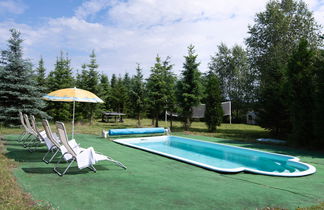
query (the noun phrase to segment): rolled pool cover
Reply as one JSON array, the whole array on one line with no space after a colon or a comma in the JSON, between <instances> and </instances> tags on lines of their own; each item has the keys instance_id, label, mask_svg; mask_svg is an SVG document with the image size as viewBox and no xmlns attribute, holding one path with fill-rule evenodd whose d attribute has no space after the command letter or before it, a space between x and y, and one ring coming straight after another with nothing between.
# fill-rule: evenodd
<instances>
[{"instance_id":1,"label":"rolled pool cover","mask_svg":"<svg viewBox=\"0 0 324 210\"><path fill-rule=\"evenodd\" d=\"M147 134L164 133L165 131L166 130L162 127L158 127L160 128L137 128L119 129L110 129L108 132L109 136L120 135L124 135L141 134Z\"/></svg>"}]
</instances>

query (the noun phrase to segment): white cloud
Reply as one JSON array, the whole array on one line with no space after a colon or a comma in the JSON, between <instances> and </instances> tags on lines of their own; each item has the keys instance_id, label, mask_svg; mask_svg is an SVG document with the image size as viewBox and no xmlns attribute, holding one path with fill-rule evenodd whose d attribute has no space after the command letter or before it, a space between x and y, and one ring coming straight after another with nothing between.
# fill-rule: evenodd
<instances>
[{"instance_id":1,"label":"white cloud","mask_svg":"<svg viewBox=\"0 0 324 210\"><path fill-rule=\"evenodd\" d=\"M69 53L74 69L79 69L82 64L89 61L89 55L92 49L96 51L99 70L111 76L112 73L121 74L127 72L131 74L135 73L136 63L143 64L145 76L149 75L150 68L154 63L157 53L163 58L171 56L171 62L175 64L174 71L178 74L182 69L183 58L187 53L187 47L190 43L195 45L198 58L201 63L200 70L205 71L211 55L215 53L218 45L223 42L230 46L237 44L242 44L247 36L248 24L253 24L253 19L257 12L264 11L266 0L259 1L247 0L243 2L235 0L220 1L212 0L193 0L189 1L181 0L143 0L115 1L91 0L83 3L80 7L76 9L74 17L63 17L49 20L45 25L38 27L17 24L12 22L0 23L0 40L8 40L7 28L15 26L23 32L25 50L27 57L31 57L36 65L40 55L44 57L48 71L52 70L57 56L61 50ZM317 8L314 14L316 18L321 16L321 22L324 16L323 6L319 7L316 0L308 0L312 6ZM101 22L93 21L97 15L101 15Z\"/></svg>"},{"instance_id":2,"label":"white cloud","mask_svg":"<svg viewBox=\"0 0 324 210\"><path fill-rule=\"evenodd\" d=\"M27 7L27 6L20 1L16 0L3 0L1 1L0 2L0 15L9 14L7 13L19 14L23 13Z\"/></svg>"}]
</instances>

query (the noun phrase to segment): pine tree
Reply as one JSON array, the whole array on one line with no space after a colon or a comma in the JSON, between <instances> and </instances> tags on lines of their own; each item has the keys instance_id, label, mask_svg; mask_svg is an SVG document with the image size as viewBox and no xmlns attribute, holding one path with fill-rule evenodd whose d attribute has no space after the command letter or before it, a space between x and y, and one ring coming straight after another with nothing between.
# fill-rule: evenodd
<instances>
[{"instance_id":1,"label":"pine tree","mask_svg":"<svg viewBox=\"0 0 324 210\"><path fill-rule=\"evenodd\" d=\"M117 82L117 78L115 74L112 74L111 82L110 86L112 87L110 88L114 88Z\"/></svg>"},{"instance_id":2,"label":"pine tree","mask_svg":"<svg viewBox=\"0 0 324 210\"><path fill-rule=\"evenodd\" d=\"M130 97L131 83L131 79L128 73L126 72L123 79L123 83L126 91L126 96L125 101L124 112L128 114L129 115L133 114L131 113L130 112L130 107L132 102L130 101Z\"/></svg>"},{"instance_id":3,"label":"pine tree","mask_svg":"<svg viewBox=\"0 0 324 210\"><path fill-rule=\"evenodd\" d=\"M71 62L67 55L66 56L66 57L63 56L63 52L62 51L60 55L57 59L55 65L55 69L49 73L48 77L47 78L47 87L49 91L53 91L65 88L73 88L75 83L74 79L72 75L72 69L70 66L70 62ZM48 112L54 119L55 120L59 120L63 121L70 120L72 117L72 103L62 102L48 102L48 104L47 108Z\"/></svg>"},{"instance_id":4,"label":"pine tree","mask_svg":"<svg viewBox=\"0 0 324 210\"><path fill-rule=\"evenodd\" d=\"M216 126L219 126L222 120L223 115L223 111L221 105L221 93L220 88L219 81L216 75L213 71L209 71L208 75L207 76L207 81L205 89L206 93L206 106L205 117L205 121L208 127L208 131L213 132L217 131L216 130Z\"/></svg>"},{"instance_id":5,"label":"pine tree","mask_svg":"<svg viewBox=\"0 0 324 210\"><path fill-rule=\"evenodd\" d=\"M100 81L99 86L100 93L98 95L105 103L100 106L102 110L106 110L106 111L110 109L109 97L110 93L110 85L109 81L108 76L103 73L101 73Z\"/></svg>"},{"instance_id":6,"label":"pine tree","mask_svg":"<svg viewBox=\"0 0 324 210\"><path fill-rule=\"evenodd\" d=\"M196 61L197 57L194 50L194 46L190 45L188 48L188 54L185 58L185 62L183 65L184 70L182 72L182 77L178 84L178 100L181 110L181 114L183 118L184 128L186 131L190 128L192 120L192 111L193 107L199 105L202 96L201 77L200 79L201 74L198 69L199 63Z\"/></svg>"},{"instance_id":7,"label":"pine tree","mask_svg":"<svg viewBox=\"0 0 324 210\"><path fill-rule=\"evenodd\" d=\"M130 108L133 114L134 113L137 120L137 126L141 128L141 120L142 116L145 112L146 105L145 92L146 92L145 85L143 79L142 69L138 63L137 65L136 72L137 72L135 76L133 77L130 88L130 102L131 100L130 107Z\"/></svg>"},{"instance_id":8,"label":"pine tree","mask_svg":"<svg viewBox=\"0 0 324 210\"><path fill-rule=\"evenodd\" d=\"M36 69L36 81L38 86L43 88L43 91L47 90L45 89L46 83L46 74L45 76L46 70L44 66L44 61L42 57L41 57L38 63L38 67Z\"/></svg>"},{"instance_id":9,"label":"pine tree","mask_svg":"<svg viewBox=\"0 0 324 210\"><path fill-rule=\"evenodd\" d=\"M128 97L126 88L124 84L123 79L119 76L114 86L114 87L111 88L111 92L110 99L111 105L113 109L113 111L123 113L124 111L127 98Z\"/></svg>"},{"instance_id":10,"label":"pine tree","mask_svg":"<svg viewBox=\"0 0 324 210\"><path fill-rule=\"evenodd\" d=\"M8 49L3 51L1 63L5 64L1 67L0 76L0 121L6 126L21 124L17 113L20 111L24 113L31 114L43 117L48 117L45 112L41 111L44 107L45 103L41 98L42 94L34 79L33 81L34 76L32 72L32 65L27 60L23 59L22 43L23 41L20 37L20 32L15 29L10 29L11 35L10 39L8 41Z\"/></svg>"},{"instance_id":11,"label":"pine tree","mask_svg":"<svg viewBox=\"0 0 324 210\"><path fill-rule=\"evenodd\" d=\"M87 66L89 70L88 75L87 85L86 85L85 89L97 95L99 94L99 74L97 71L97 70L99 66L96 61L96 56L94 51L94 49L90 55L90 62ZM93 119L98 110L98 104L94 103L88 103L84 105L84 107L87 111L88 109L87 118L90 119L90 123L94 122L93 121Z\"/></svg>"},{"instance_id":12,"label":"pine tree","mask_svg":"<svg viewBox=\"0 0 324 210\"><path fill-rule=\"evenodd\" d=\"M167 57L165 61L162 62L160 57L158 55L156 58L156 62L152 68L151 67L151 72L150 76L147 80L147 87L150 110L153 118L152 123L155 119L155 127L158 127L160 114L167 108L168 100L170 97L170 92L171 94L169 87L170 83L170 78L168 77L169 73L168 72L172 69L172 65L169 62L170 57Z\"/></svg>"}]
</instances>

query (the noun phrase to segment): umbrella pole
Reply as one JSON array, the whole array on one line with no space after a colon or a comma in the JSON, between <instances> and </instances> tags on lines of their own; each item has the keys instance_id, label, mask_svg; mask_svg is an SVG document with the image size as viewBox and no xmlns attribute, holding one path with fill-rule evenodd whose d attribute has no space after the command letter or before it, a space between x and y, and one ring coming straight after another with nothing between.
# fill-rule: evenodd
<instances>
[{"instance_id":1,"label":"umbrella pole","mask_svg":"<svg viewBox=\"0 0 324 210\"><path fill-rule=\"evenodd\" d=\"M72 139L74 139L74 125L75 111L75 101L73 101L73 114L72 127Z\"/></svg>"}]
</instances>

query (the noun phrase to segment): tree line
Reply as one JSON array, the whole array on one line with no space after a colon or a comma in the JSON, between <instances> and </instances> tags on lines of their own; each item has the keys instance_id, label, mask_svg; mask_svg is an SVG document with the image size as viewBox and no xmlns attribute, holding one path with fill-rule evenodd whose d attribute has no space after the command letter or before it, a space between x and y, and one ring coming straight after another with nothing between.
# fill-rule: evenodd
<instances>
[{"instance_id":1,"label":"tree line","mask_svg":"<svg viewBox=\"0 0 324 210\"><path fill-rule=\"evenodd\" d=\"M129 117L136 118L140 127L142 117L148 117L152 119L152 125L159 126L159 120L167 109L169 113L178 113L185 129L190 129L192 108L201 103L206 104L205 120L209 131L214 131L223 119L220 105L221 101L230 100L232 104L234 122L243 122L247 111L254 110L258 117L257 122L263 127L270 130L273 136L287 138L294 144L305 146L317 146L324 147L324 133L323 129L324 111L323 62L324 62L322 26L316 23L312 13L303 1L285 0L274 0L268 2L264 11L256 14L253 25L248 26L248 36L245 40L246 48L238 45L230 47L223 43L216 46L216 53L211 56L206 74L200 70L200 64L197 60L198 56L193 45L189 45L187 54L184 58L182 70L178 79L174 73L174 66L169 56L163 58L156 56L148 78L144 78L141 65L137 64L134 68L136 75L118 75L112 74L110 79L106 74L98 72L99 66L96 60L96 55L94 51L90 53L88 63L83 64L78 72L73 72L68 55L62 52L57 58L53 69L47 74L42 57L34 70L28 60L23 59L20 34L17 30L11 29L11 37L8 42L8 50L1 50L0 81L0 120L7 125L17 123L17 109L30 113L37 114L43 117L51 117L55 120L71 120L71 104L62 102L45 102L40 99L41 95L58 89L75 87L88 90L96 94L107 103L101 104L77 103L77 120L92 120L99 117L102 111L113 111L126 113Z\"/></svg>"}]
</instances>

